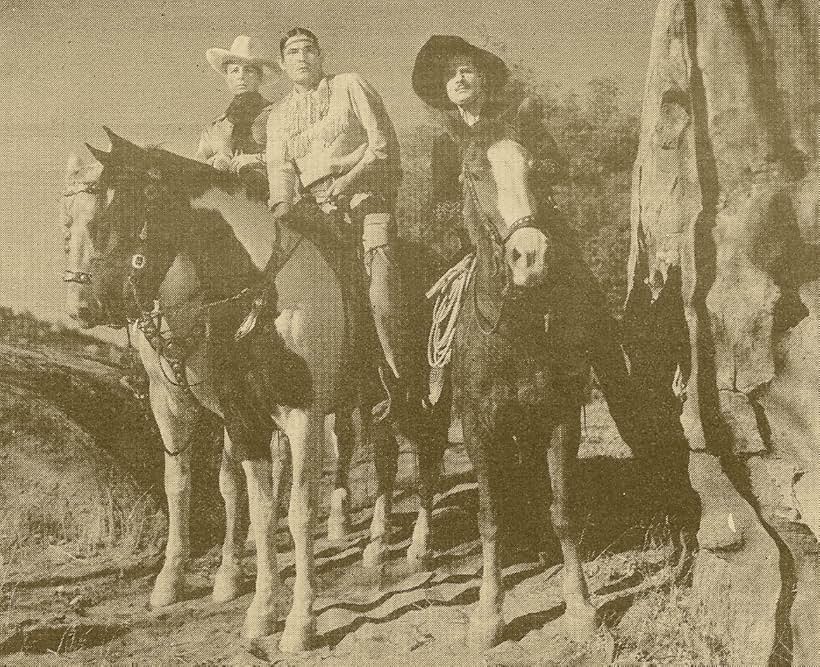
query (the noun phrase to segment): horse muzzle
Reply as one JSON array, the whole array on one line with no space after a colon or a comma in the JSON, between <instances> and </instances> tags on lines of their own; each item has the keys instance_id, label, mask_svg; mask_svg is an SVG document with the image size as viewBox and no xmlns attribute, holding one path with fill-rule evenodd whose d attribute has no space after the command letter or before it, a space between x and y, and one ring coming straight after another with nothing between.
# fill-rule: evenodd
<instances>
[{"instance_id":1,"label":"horse muzzle","mask_svg":"<svg viewBox=\"0 0 820 667\"><path fill-rule=\"evenodd\" d=\"M510 271L512 282L516 287L532 287L542 284L546 279L549 262L550 245L547 236L541 231L533 227L527 227L516 230L507 240L505 244L505 261Z\"/></svg>"},{"instance_id":2,"label":"horse muzzle","mask_svg":"<svg viewBox=\"0 0 820 667\"><path fill-rule=\"evenodd\" d=\"M77 293L75 290L69 290L66 302L66 312L70 319L77 323L78 326L83 329L90 329L104 323L104 319L102 310L98 305Z\"/></svg>"}]
</instances>

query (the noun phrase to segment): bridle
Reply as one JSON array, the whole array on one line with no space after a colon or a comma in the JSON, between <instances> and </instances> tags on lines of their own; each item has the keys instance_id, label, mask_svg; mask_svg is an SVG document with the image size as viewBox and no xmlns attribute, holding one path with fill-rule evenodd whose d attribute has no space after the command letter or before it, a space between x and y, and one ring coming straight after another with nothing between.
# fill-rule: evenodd
<instances>
[{"instance_id":1,"label":"bridle","mask_svg":"<svg viewBox=\"0 0 820 667\"><path fill-rule=\"evenodd\" d=\"M538 223L535 215L526 215L514 221L511 225L506 225L503 235L499 230L498 227L493 221L491 215L482 201L477 189L474 176L468 169L464 169L463 173L465 182L471 199L474 206L481 215L483 225L488 231L495 244L503 247L507 243L514 233L522 229L531 228L544 232L544 226Z\"/></svg>"},{"instance_id":2,"label":"bridle","mask_svg":"<svg viewBox=\"0 0 820 667\"><path fill-rule=\"evenodd\" d=\"M62 281L65 283L74 283L82 285L89 285L92 281L92 273L83 271L73 271L66 269L63 273ZM95 195L100 192L96 182L86 182L83 187L66 191L61 194L61 198L71 198L79 194L84 193Z\"/></svg>"},{"instance_id":3,"label":"bridle","mask_svg":"<svg viewBox=\"0 0 820 667\"><path fill-rule=\"evenodd\" d=\"M62 281L66 283L76 283L82 285L89 285L92 281L92 273L87 272L64 270Z\"/></svg>"},{"instance_id":4,"label":"bridle","mask_svg":"<svg viewBox=\"0 0 820 667\"><path fill-rule=\"evenodd\" d=\"M499 226L493 221L493 216L488 207L479 194L475 176L465 164L463 168L463 177L467 192L482 226L488 234L493 247L493 263L492 276L497 277L503 275L503 286L501 290L501 302L497 317L494 322L489 321L479 308L478 299L478 291L473 284L472 294L473 304L476 320L480 331L485 335L490 335L497 332L504 314L512 288L511 271L507 266L504 258L506 242L519 230L530 228L538 230L546 235L547 231L543 222L545 216L526 215L505 226L503 232L499 230ZM555 203L550 201L546 202L554 207Z\"/></svg>"},{"instance_id":5,"label":"bridle","mask_svg":"<svg viewBox=\"0 0 820 667\"><path fill-rule=\"evenodd\" d=\"M138 235L140 244L130 258L130 267L126 284L139 314L135 317L127 315L126 319L129 325L135 325L144 336L157 355L160 367L167 382L171 385L180 389L190 398L194 398L191 389L203 382L190 383L187 374L187 359L199 342L200 335L205 333L204 325L195 327L190 336L183 338L172 335L166 335L162 330L163 320L167 318L156 299L151 299L150 306L140 293L139 285L140 274L150 266L143 245L148 240L147 221ZM170 367L173 377L168 376L163 361Z\"/></svg>"}]
</instances>

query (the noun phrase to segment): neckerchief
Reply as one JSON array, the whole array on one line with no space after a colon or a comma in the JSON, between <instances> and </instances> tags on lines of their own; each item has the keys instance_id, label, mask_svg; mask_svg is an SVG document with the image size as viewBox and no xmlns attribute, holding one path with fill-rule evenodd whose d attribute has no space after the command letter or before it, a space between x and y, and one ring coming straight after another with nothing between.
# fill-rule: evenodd
<instances>
[{"instance_id":1,"label":"neckerchief","mask_svg":"<svg viewBox=\"0 0 820 667\"><path fill-rule=\"evenodd\" d=\"M253 122L270 102L257 92L246 92L235 96L225 112L224 117L233 124L232 138L233 150L241 152L257 152L259 148L252 136L251 130Z\"/></svg>"}]
</instances>

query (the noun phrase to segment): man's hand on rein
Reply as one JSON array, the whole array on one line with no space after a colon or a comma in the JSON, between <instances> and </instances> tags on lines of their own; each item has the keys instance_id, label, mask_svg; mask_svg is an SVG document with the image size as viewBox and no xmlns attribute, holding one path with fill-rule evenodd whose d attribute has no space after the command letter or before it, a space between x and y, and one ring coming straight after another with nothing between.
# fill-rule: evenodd
<instances>
[{"instance_id":1,"label":"man's hand on rein","mask_svg":"<svg viewBox=\"0 0 820 667\"><path fill-rule=\"evenodd\" d=\"M351 180L347 174L338 177L334 180L327 193L327 197L330 199L335 199L345 194L352 184L352 178Z\"/></svg>"},{"instance_id":2,"label":"man's hand on rein","mask_svg":"<svg viewBox=\"0 0 820 667\"><path fill-rule=\"evenodd\" d=\"M229 171L231 167L231 158L223 153L217 153L214 157L212 162L212 166L216 169L222 171Z\"/></svg>"}]
</instances>

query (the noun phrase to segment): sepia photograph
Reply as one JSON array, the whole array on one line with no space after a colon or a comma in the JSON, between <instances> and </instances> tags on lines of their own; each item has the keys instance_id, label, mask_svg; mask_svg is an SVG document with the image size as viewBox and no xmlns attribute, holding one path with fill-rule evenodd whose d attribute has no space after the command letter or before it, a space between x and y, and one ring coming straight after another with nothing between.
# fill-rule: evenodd
<instances>
[{"instance_id":1,"label":"sepia photograph","mask_svg":"<svg viewBox=\"0 0 820 667\"><path fill-rule=\"evenodd\" d=\"M513 666L686 665L804 667L820 666L820 92L818 6L814 0L462 0L453 4L422 0L201 0L0 0L0 332L0 665L466 665Z\"/></svg>"}]
</instances>

